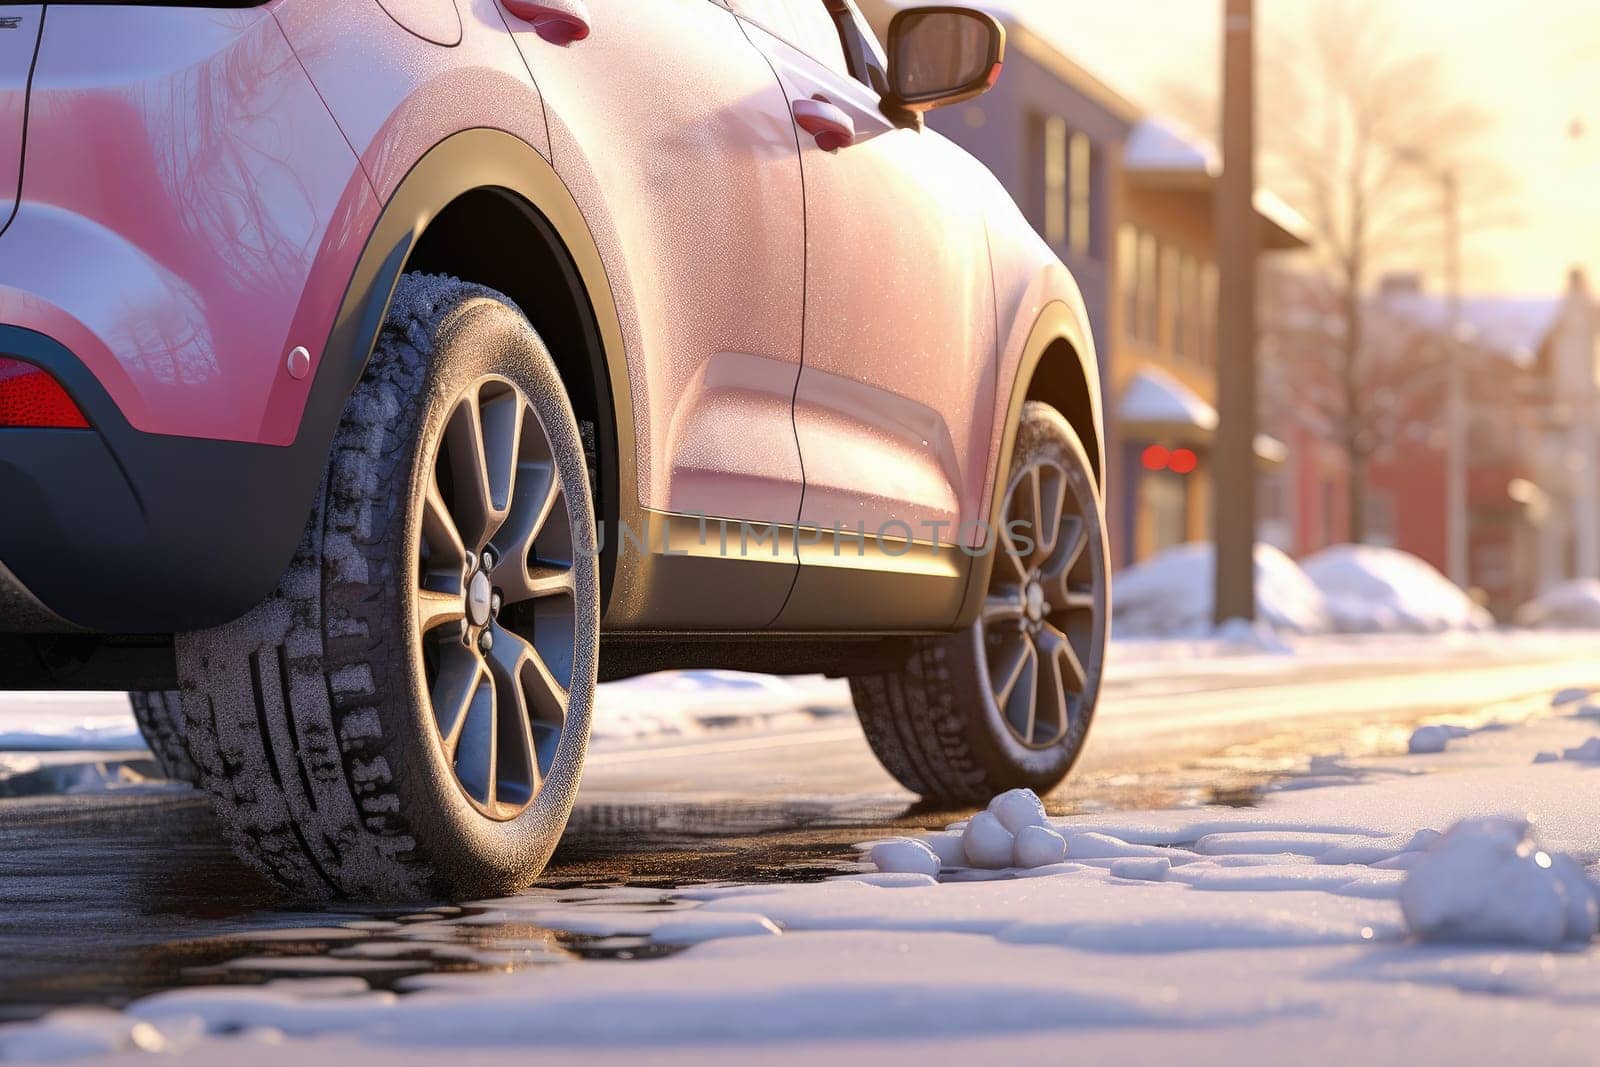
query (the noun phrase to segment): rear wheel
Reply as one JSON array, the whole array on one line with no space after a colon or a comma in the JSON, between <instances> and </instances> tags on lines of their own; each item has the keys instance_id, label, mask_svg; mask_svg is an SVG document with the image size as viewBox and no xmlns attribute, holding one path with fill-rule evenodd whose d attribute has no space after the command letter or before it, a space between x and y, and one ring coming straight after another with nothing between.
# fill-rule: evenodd
<instances>
[{"instance_id":1,"label":"rear wheel","mask_svg":"<svg viewBox=\"0 0 1600 1067\"><path fill-rule=\"evenodd\" d=\"M561 836L573 803L587 740L597 667L599 589L590 488L579 430L550 356L518 310L497 294L449 279L407 276L398 289L376 352L342 419L320 497L297 555L276 593L241 621L177 640L190 751L240 854L298 894L392 899L484 896L516 891L536 878Z\"/></svg>"},{"instance_id":2,"label":"rear wheel","mask_svg":"<svg viewBox=\"0 0 1600 1067\"><path fill-rule=\"evenodd\" d=\"M1109 563L1101 504L1085 449L1064 417L1044 403L1028 402L1019 425L990 582L979 620L963 632L918 645L899 669L851 679L852 696L868 740L883 766L905 787L923 796L979 804L1009 788L1028 787L1043 795L1064 778L1080 754L1092 720L1103 668L1109 616Z\"/></svg>"}]
</instances>

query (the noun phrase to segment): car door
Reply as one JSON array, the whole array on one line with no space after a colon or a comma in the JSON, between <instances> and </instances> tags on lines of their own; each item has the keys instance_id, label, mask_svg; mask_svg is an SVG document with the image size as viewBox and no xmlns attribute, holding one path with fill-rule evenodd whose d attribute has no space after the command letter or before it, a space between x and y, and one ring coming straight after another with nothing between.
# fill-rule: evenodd
<instances>
[{"instance_id":1,"label":"car door","mask_svg":"<svg viewBox=\"0 0 1600 1067\"><path fill-rule=\"evenodd\" d=\"M806 209L805 339L794 419L806 475L800 525L831 532L811 545L801 538L801 573L779 624L790 628L936 625L954 619L963 590L966 558L953 544L980 544L997 375L995 311L986 230L969 181L975 163L934 131L898 127L885 113L863 69L853 75L847 53L861 56L862 40L839 22L855 15L841 0L730 0L761 50L772 61L798 119ZM842 116L852 143L834 148L827 139ZM884 572L889 581L860 582L862 570ZM866 539L834 539L836 526Z\"/></svg>"},{"instance_id":2,"label":"car door","mask_svg":"<svg viewBox=\"0 0 1600 1067\"><path fill-rule=\"evenodd\" d=\"M527 59L548 114L552 160L593 230L623 326L630 373L640 503L655 524L661 513L752 521L766 529L791 526L800 509L803 482L791 404L800 367L804 285L803 195L796 140L785 93L731 11L712 0L564 0L548 3L502 0L510 27ZM694 545L681 542L674 522L671 553L724 555L743 578L660 557L651 566L676 568L684 596L660 595L630 616L629 625L759 627L774 620L792 584L797 561L787 538L722 552L720 534ZM738 581L736 603L704 595L705 581Z\"/></svg>"}]
</instances>

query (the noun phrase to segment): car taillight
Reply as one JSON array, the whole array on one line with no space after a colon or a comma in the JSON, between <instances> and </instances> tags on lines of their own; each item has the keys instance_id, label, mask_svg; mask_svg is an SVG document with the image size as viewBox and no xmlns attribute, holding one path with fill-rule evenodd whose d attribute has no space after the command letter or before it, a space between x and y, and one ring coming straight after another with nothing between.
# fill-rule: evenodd
<instances>
[{"instance_id":1,"label":"car taillight","mask_svg":"<svg viewBox=\"0 0 1600 1067\"><path fill-rule=\"evenodd\" d=\"M46 371L32 364L0 356L0 428L87 428L89 424L81 411L58 381Z\"/></svg>"}]
</instances>

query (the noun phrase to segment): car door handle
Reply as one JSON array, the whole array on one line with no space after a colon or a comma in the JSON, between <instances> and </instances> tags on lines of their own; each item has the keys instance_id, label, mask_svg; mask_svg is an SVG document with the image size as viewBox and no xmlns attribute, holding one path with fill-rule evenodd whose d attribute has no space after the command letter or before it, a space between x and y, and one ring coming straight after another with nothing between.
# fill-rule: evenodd
<instances>
[{"instance_id":1,"label":"car door handle","mask_svg":"<svg viewBox=\"0 0 1600 1067\"><path fill-rule=\"evenodd\" d=\"M800 99L793 103L793 112L796 122L804 131L813 136L819 148L831 152L854 145L856 138L856 129L853 120L844 110L823 98Z\"/></svg>"},{"instance_id":2,"label":"car door handle","mask_svg":"<svg viewBox=\"0 0 1600 1067\"><path fill-rule=\"evenodd\" d=\"M590 34L589 12L585 0L503 0L504 5L513 15L531 24L538 35L547 42L564 47L586 39Z\"/></svg>"}]
</instances>

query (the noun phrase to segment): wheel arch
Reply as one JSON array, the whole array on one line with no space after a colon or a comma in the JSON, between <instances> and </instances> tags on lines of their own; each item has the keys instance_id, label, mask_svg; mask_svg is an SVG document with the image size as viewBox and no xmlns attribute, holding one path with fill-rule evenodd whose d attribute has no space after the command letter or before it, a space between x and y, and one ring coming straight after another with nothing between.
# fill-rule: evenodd
<instances>
[{"instance_id":1,"label":"wheel arch","mask_svg":"<svg viewBox=\"0 0 1600 1067\"><path fill-rule=\"evenodd\" d=\"M1106 494L1106 462L1098 370L1092 338L1083 324L1083 317L1064 301L1054 300L1045 305L1035 318L1021 352L1000 431L1000 447L988 504L988 530L998 529L1003 522L1003 506L1016 435L1024 406L1030 399L1047 403L1061 413L1077 434L1089 458L1101 499ZM975 558L970 569L963 606L954 624L958 630L975 622L993 566L993 552L986 550Z\"/></svg>"},{"instance_id":2,"label":"wheel arch","mask_svg":"<svg viewBox=\"0 0 1600 1067\"><path fill-rule=\"evenodd\" d=\"M625 519L634 473L632 409L620 322L598 248L574 199L547 160L524 141L496 129L472 129L446 138L416 162L381 212L340 309L324 360L338 377L318 411L308 410L301 432L331 442L345 403L370 359L400 276L409 272L447 274L493 288L513 300L548 346L580 420L594 426L597 518L606 523ZM601 560L603 591L611 590L615 560L609 550Z\"/></svg>"},{"instance_id":3,"label":"wheel arch","mask_svg":"<svg viewBox=\"0 0 1600 1067\"><path fill-rule=\"evenodd\" d=\"M1091 382L1073 342L1064 337L1048 343L1027 379L1023 401L1036 400L1049 404L1062 414L1078 435L1090 459L1097 485L1103 496L1105 491L1105 453L1096 383ZM1007 428L1014 432L1015 420Z\"/></svg>"}]
</instances>

